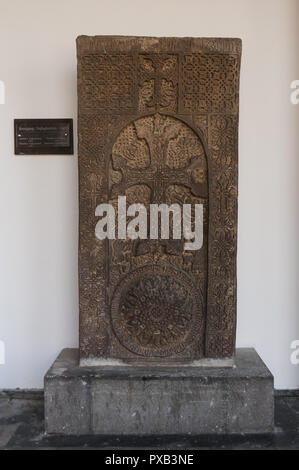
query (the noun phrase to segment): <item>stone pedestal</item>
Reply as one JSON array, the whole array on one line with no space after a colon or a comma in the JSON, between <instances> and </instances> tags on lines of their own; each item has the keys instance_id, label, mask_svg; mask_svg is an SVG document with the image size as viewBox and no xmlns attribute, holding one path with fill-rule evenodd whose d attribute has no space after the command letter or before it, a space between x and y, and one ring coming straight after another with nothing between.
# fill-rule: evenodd
<instances>
[{"instance_id":1,"label":"stone pedestal","mask_svg":"<svg viewBox=\"0 0 299 470\"><path fill-rule=\"evenodd\" d=\"M46 432L51 433L73 435L95 434L112 435L142 435L199 434L268 433L273 432L274 418L273 377L254 349L237 349L234 367L228 367L152 366L123 366L79 367L79 355L77 349L64 349L45 376L45 414Z\"/></svg>"}]
</instances>

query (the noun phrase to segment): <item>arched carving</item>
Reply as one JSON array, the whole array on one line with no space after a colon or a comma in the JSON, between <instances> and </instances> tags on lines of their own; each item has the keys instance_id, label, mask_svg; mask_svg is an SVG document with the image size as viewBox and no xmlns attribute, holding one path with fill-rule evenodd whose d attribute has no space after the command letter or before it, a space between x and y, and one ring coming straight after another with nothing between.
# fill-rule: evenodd
<instances>
[{"instance_id":1,"label":"arched carving","mask_svg":"<svg viewBox=\"0 0 299 470\"><path fill-rule=\"evenodd\" d=\"M113 327L120 343L131 352L148 357L162 357L177 354L193 343L194 354L198 356L203 351L204 337L204 319L203 298L207 285L207 245L208 173L206 155L200 139L191 127L179 119L158 112L127 124L117 137L113 145L109 173L109 199L117 211L117 196L127 196L127 204L143 203L149 212L149 205L154 203L159 204L203 204L205 217L205 241L201 252L184 252L184 240L115 240L109 241L111 255L109 259L111 310Z\"/></svg>"}]
</instances>

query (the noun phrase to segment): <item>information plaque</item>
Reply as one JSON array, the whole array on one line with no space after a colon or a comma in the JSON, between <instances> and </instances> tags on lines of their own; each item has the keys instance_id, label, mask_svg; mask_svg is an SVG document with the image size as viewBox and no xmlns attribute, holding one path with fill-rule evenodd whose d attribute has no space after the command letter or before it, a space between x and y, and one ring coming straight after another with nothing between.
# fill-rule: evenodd
<instances>
[{"instance_id":1,"label":"information plaque","mask_svg":"<svg viewBox=\"0 0 299 470\"><path fill-rule=\"evenodd\" d=\"M15 155L45 155L73 154L73 119L14 119L14 131Z\"/></svg>"}]
</instances>

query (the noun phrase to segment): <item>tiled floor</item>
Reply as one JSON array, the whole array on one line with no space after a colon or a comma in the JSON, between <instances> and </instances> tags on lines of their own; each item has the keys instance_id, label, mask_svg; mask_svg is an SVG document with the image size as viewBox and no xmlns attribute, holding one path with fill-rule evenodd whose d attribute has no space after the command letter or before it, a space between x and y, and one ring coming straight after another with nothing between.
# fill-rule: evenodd
<instances>
[{"instance_id":1,"label":"tiled floor","mask_svg":"<svg viewBox=\"0 0 299 470\"><path fill-rule=\"evenodd\" d=\"M43 397L42 392L37 391L0 392L0 448L27 448L49 449L54 448L73 448L128 449L144 449L148 448L155 449L205 449L209 448L226 449L299 449L299 393L277 393L275 400L275 422L276 426L274 435L260 436L246 436L242 435L228 436L158 436L137 437L84 436L76 437L48 436L44 434L43 411Z\"/></svg>"}]
</instances>

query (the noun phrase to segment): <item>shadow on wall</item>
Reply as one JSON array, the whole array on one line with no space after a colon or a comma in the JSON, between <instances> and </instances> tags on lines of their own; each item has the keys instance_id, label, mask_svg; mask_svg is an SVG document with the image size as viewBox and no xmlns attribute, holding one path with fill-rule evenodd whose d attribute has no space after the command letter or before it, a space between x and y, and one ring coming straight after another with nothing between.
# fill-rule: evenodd
<instances>
[{"instance_id":1,"label":"shadow on wall","mask_svg":"<svg viewBox=\"0 0 299 470\"><path fill-rule=\"evenodd\" d=\"M4 365L5 363L5 345L4 341L0 340L0 365Z\"/></svg>"},{"instance_id":2,"label":"shadow on wall","mask_svg":"<svg viewBox=\"0 0 299 470\"><path fill-rule=\"evenodd\" d=\"M5 104L5 86L4 82L0 80L0 104Z\"/></svg>"}]
</instances>

